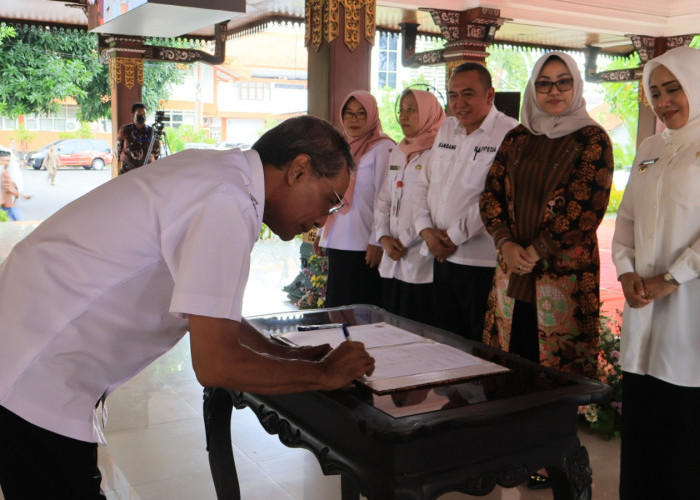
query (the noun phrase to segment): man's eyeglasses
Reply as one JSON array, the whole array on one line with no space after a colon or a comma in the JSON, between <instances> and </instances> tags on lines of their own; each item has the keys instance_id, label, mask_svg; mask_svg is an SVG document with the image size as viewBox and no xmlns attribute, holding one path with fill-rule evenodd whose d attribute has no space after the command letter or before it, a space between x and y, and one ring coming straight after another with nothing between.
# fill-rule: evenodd
<instances>
[{"instance_id":1,"label":"man's eyeglasses","mask_svg":"<svg viewBox=\"0 0 700 500\"><path fill-rule=\"evenodd\" d=\"M546 94L550 92L553 86L556 86L559 91L562 92L570 90L573 86L573 78L565 78L555 81L541 80L535 81L534 85L536 92L542 94Z\"/></svg>"},{"instance_id":2,"label":"man's eyeglasses","mask_svg":"<svg viewBox=\"0 0 700 500\"><path fill-rule=\"evenodd\" d=\"M329 215L332 215L340 211L345 205L341 198L333 186L325 175L321 176L331 188L333 192L338 200L338 204L331 207L328 212Z\"/></svg>"},{"instance_id":3,"label":"man's eyeglasses","mask_svg":"<svg viewBox=\"0 0 700 500\"><path fill-rule=\"evenodd\" d=\"M354 118L359 120L363 120L367 118L367 114L365 110L361 110L356 112L345 110L344 112L343 110L343 115L344 119L349 119Z\"/></svg>"}]
</instances>

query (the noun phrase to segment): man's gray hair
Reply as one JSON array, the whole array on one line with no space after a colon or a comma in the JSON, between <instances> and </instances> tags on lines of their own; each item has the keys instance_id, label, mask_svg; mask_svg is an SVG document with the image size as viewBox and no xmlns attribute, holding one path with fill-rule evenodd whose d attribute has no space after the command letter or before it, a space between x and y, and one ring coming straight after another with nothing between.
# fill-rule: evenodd
<instances>
[{"instance_id":1,"label":"man's gray hair","mask_svg":"<svg viewBox=\"0 0 700 500\"><path fill-rule=\"evenodd\" d=\"M306 115L287 119L279 125L268 131L251 147L258 152L264 165L270 164L280 169L300 154L306 154L310 156L313 169L319 175L331 178L337 176L346 166L351 172L356 167L348 144L341 133L329 123L321 119Z\"/></svg>"}]
</instances>

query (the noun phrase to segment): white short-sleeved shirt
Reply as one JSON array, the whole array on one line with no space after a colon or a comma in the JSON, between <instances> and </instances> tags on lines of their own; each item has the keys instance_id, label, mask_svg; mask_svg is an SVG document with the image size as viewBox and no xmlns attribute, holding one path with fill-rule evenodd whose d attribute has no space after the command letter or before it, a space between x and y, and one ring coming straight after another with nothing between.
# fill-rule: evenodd
<instances>
[{"instance_id":1,"label":"white short-sleeved shirt","mask_svg":"<svg viewBox=\"0 0 700 500\"><path fill-rule=\"evenodd\" d=\"M346 213L339 213L329 230L322 228L319 232L321 246L339 250L356 251L365 251L370 244L379 246L377 236L374 232L374 206L387 174L389 156L395 144L391 139L386 139L376 142L371 149L362 156L357 166L356 181L350 210Z\"/></svg>"},{"instance_id":2,"label":"white short-sleeved shirt","mask_svg":"<svg viewBox=\"0 0 700 500\"><path fill-rule=\"evenodd\" d=\"M113 179L63 208L18 244L0 267L0 404L33 424L65 436L89 442L105 442L94 411L98 400L126 381L174 345L186 331L188 314L241 320L242 297L248 276L250 252L260 232L264 202L264 171L257 152L188 150Z\"/></svg>"},{"instance_id":3,"label":"white short-sleeved shirt","mask_svg":"<svg viewBox=\"0 0 700 500\"><path fill-rule=\"evenodd\" d=\"M416 183L413 194L416 231L419 235L424 228L437 228L445 230L458 249L446 260L457 264L487 267L494 267L496 263L496 252L493 240L484 227L479 210L479 198L484 189L486 177L497 152L507 132L519 124L516 119L506 116L493 106L479 128L468 135L465 128L454 116L445 119L435 139L430 158ZM431 255L425 242L420 249L424 255Z\"/></svg>"}]
</instances>

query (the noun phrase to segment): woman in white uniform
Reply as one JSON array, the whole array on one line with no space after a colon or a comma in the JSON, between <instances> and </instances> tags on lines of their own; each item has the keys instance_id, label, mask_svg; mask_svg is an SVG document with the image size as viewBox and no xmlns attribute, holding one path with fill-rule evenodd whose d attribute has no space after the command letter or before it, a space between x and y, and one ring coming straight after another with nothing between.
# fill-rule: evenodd
<instances>
[{"instance_id":1,"label":"woman in white uniform","mask_svg":"<svg viewBox=\"0 0 700 500\"><path fill-rule=\"evenodd\" d=\"M384 251L378 271L383 279L383 307L393 313L425 323L432 323L432 297L433 257L420 254L422 238L416 233L411 198L414 184L427 160L437 133L445 117L445 113L434 95L426 91L408 89L402 93L399 112L399 122L405 137L391 153L389 160L389 169L386 181L375 206L375 230Z\"/></svg>"},{"instance_id":2,"label":"woman in white uniform","mask_svg":"<svg viewBox=\"0 0 700 500\"><path fill-rule=\"evenodd\" d=\"M333 307L354 304L366 304L381 305L381 282L377 268L381 258L382 250L374 230L374 205L387 173L389 155L396 143L382 131L376 100L368 91L353 91L345 100L340 112L344 130L344 135L350 146L357 167L342 200L342 208L328 219L314 242L314 249L317 255L328 254L329 264L325 307Z\"/></svg>"},{"instance_id":3,"label":"woman in white uniform","mask_svg":"<svg viewBox=\"0 0 700 500\"><path fill-rule=\"evenodd\" d=\"M650 61L644 66L643 81L645 94L657 117L667 127L664 131L645 140L639 147L628 184L618 213L612 249L613 257L626 300L623 317L621 359L623 374L623 414L621 452L620 498L624 500L644 498L697 498L700 493L700 326L700 89L700 50L680 46Z\"/></svg>"}]
</instances>

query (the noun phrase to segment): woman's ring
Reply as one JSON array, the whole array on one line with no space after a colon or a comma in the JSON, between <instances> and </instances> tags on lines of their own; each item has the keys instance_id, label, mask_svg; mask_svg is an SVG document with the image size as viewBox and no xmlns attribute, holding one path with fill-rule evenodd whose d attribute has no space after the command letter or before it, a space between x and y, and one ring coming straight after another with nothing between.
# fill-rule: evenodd
<instances>
[{"instance_id":1,"label":"woman's ring","mask_svg":"<svg viewBox=\"0 0 700 500\"><path fill-rule=\"evenodd\" d=\"M517 268L518 271L521 271L522 270L522 266L520 265L518 265Z\"/></svg>"}]
</instances>

